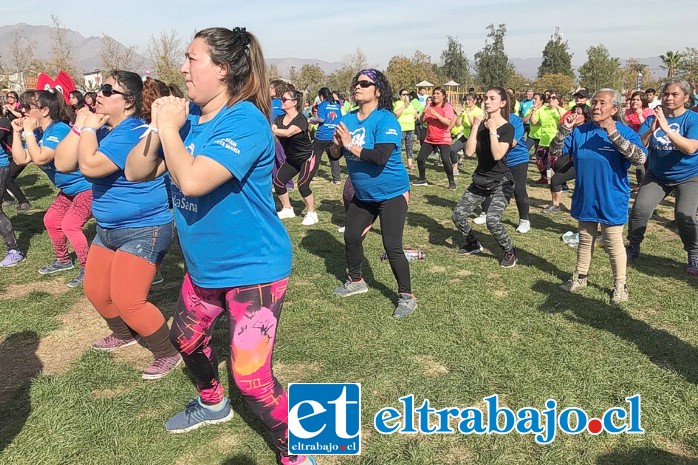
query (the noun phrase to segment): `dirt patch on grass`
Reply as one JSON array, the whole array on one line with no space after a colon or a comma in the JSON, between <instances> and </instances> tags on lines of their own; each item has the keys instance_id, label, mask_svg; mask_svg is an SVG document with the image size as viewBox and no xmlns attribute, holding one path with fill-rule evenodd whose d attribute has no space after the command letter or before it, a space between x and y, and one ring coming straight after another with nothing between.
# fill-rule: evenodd
<instances>
[{"instance_id":1,"label":"dirt patch on grass","mask_svg":"<svg viewBox=\"0 0 698 465\"><path fill-rule=\"evenodd\" d=\"M446 268L442 266L432 266L428 271L432 273L442 273L446 272Z\"/></svg>"},{"instance_id":2,"label":"dirt patch on grass","mask_svg":"<svg viewBox=\"0 0 698 465\"><path fill-rule=\"evenodd\" d=\"M316 362L304 363L292 363L274 362L273 368L275 377L283 384L291 380L294 382L305 382L312 381L315 375L319 373L323 368L321 364Z\"/></svg>"},{"instance_id":3,"label":"dirt patch on grass","mask_svg":"<svg viewBox=\"0 0 698 465\"><path fill-rule=\"evenodd\" d=\"M473 272L469 270L467 270L463 269L465 270L460 270L455 273L455 276L458 277L462 278L467 277L473 275Z\"/></svg>"},{"instance_id":4,"label":"dirt patch on grass","mask_svg":"<svg viewBox=\"0 0 698 465\"><path fill-rule=\"evenodd\" d=\"M65 282L61 280L53 280L49 281L37 281L29 283L24 283L10 284L4 292L0 293L0 300L20 299L33 292L43 292L52 295L59 295L70 291Z\"/></svg>"},{"instance_id":5,"label":"dirt patch on grass","mask_svg":"<svg viewBox=\"0 0 698 465\"><path fill-rule=\"evenodd\" d=\"M657 441L662 448L668 452L672 454L687 458L693 459L698 458L698 455L682 444L668 439L663 437L659 437Z\"/></svg>"},{"instance_id":6,"label":"dirt patch on grass","mask_svg":"<svg viewBox=\"0 0 698 465\"><path fill-rule=\"evenodd\" d=\"M449 371L447 367L434 357L427 355L420 355L413 358L416 363L421 367L424 373L428 377L435 378L443 376L449 373Z\"/></svg>"}]
</instances>

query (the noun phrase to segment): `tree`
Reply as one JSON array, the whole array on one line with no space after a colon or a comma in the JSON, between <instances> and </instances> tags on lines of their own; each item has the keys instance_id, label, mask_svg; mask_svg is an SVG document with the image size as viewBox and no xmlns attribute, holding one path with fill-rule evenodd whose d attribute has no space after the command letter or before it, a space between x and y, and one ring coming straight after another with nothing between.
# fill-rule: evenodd
<instances>
[{"instance_id":1,"label":"tree","mask_svg":"<svg viewBox=\"0 0 698 465\"><path fill-rule=\"evenodd\" d=\"M299 71L295 71L295 67L291 67L290 74L292 84L293 83L297 90L305 92L309 99L312 100L317 94L318 90L326 85L326 76L324 72L318 64L304 64Z\"/></svg>"},{"instance_id":2,"label":"tree","mask_svg":"<svg viewBox=\"0 0 698 465\"><path fill-rule=\"evenodd\" d=\"M504 47L504 40L506 33L506 24L501 24L495 29L494 25L490 24L487 28L488 32L484 48L475 54L475 66L477 70L477 80L480 86L486 88L505 85L509 80L514 70L513 66L506 53Z\"/></svg>"},{"instance_id":3,"label":"tree","mask_svg":"<svg viewBox=\"0 0 698 465\"><path fill-rule=\"evenodd\" d=\"M466 88L472 85L472 78L469 67L469 62L463 50L462 44L455 38L451 36L447 36L447 48L443 50L440 57L443 65L439 68L439 72L446 80L453 80Z\"/></svg>"},{"instance_id":4,"label":"tree","mask_svg":"<svg viewBox=\"0 0 698 465\"><path fill-rule=\"evenodd\" d=\"M604 88L621 89L622 72L619 58L611 57L608 50L602 43L597 46L591 46L587 51L587 62L579 68L580 81L580 85L586 87L592 92Z\"/></svg>"},{"instance_id":5,"label":"tree","mask_svg":"<svg viewBox=\"0 0 698 465\"><path fill-rule=\"evenodd\" d=\"M344 56L342 61L343 66L328 76L325 83L331 90L335 90L345 95L351 91L350 87L353 77L360 71L369 67L368 61L366 55L359 47L353 52Z\"/></svg>"},{"instance_id":6,"label":"tree","mask_svg":"<svg viewBox=\"0 0 698 465\"><path fill-rule=\"evenodd\" d=\"M694 84L694 86L698 85L698 49L691 47L687 47L683 53L683 58L679 68L677 71L677 75L685 79ZM698 90L694 90L694 92L698 92Z\"/></svg>"},{"instance_id":7,"label":"tree","mask_svg":"<svg viewBox=\"0 0 698 465\"><path fill-rule=\"evenodd\" d=\"M281 79L281 73L278 66L275 64L268 64L268 62L266 66L267 70L267 75L270 80L277 79Z\"/></svg>"},{"instance_id":8,"label":"tree","mask_svg":"<svg viewBox=\"0 0 698 465\"><path fill-rule=\"evenodd\" d=\"M74 51L74 47L68 36L69 30L65 28L57 15L50 15L53 26L51 30L52 46L52 52L50 60L46 64L45 70L48 74L56 76L61 69L65 71L72 77L76 84L82 83L82 70L75 65Z\"/></svg>"},{"instance_id":9,"label":"tree","mask_svg":"<svg viewBox=\"0 0 698 465\"><path fill-rule=\"evenodd\" d=\"M576 87L574 79L568 75L564 74L557 74L549 73L551 74L546 74L538 78L533 84L533 88L537 89L541 91L550 89L554 91L559 95L569 95Z\"/></svg>"},{"instance_id":10,"label":"tree","mask_svg":"<svg viewBox=\"0 0 698 465\"><path fill-rule=\"evenodd\" d=\"M108 72L112 70L124 70L136 72L142 65L142 60L137 55L135 47L130 47L126 48L112 37L108 35L104 34L100 40L100 44L98 49L100 58L100 64L104 73Z\"/></svg>"},{"instance_id":11,"label":"tree","mask_svg":"<svg viewBox=\"0 0 698 465\"><path fill-rule=\"evenodd\" d=\"M638 74L642 74L642 81L641 86L642 88L655 87L657 83L654 80L649 65L640 62L635 58L632 57L627 59L622 71L622 90L635 90L637 87Z\"/></svg>"},{"instance_id":12,"label":"tree","mask_svg":"<svg viewBox=\"0 0 698 465\"><path fill-rule=\"evenodd\" d=\"M572 55L568 49L568 42L563 40L563 37L556 26L555 31L546 45L542 53L542 62L538 70L538 77L540 78L547 74L559 74L568 76L574 79L574 74L571 63Z\"/></svg>"},{"instance_id":13,"label":"tree","mask_svg":"<svg viewBox=\"0 0 698 465\"><path fill-rule=\"evenodd\" d=\"M531 88L532 86L531 80L525 77L518 72L514 71L506 83L506 88L511 88L515 90L515 92L520 93L528 88Z\"/></svg>"},{"instance_id":14,"label":"tree","mask_svg":"<svg viewBox=\"0 0 698 465\"><path fill-rule=\"evenodd\" d=\"M667 78L670 79L674 77L677 70L680 66L683 58L682 52L676 51L677 52L669 51L664 55L659 56L663 63L660 67L667 70Z\"/></svg>"},{"instance_id":15,"label":"tree","mask_svg":"<svg viewBox=\"0 0 698 465\"><path fill-rule=\"evenodd\" d=\"M159 79L169 84L174 84L183 89L185 88L185 80L180 70L183 60L184 52L181 39L173 28L169 32L162 30L157 37L151 34L147 52L147 56L153 64L153 72Z\"/></svg>"},{"instance_id":16,"label":"tree","mask_svg":"<svg viewBox=\"0 0 698 465\"><path fill-rule=\"evenodd\" d=\"M20 30L16 30L10 43L9 50L9 58L8 69L15 73L22 73L28 71L35 61L35 57L34 52L35 48L35 44L24 37Z\"/></svg>"},{"instance_id":17,"label":"tree","mask_svg":"<svg viewBox=\"0 0 698 465\"><path fill-rule=\"evenodd\" d=\"M415 89L415 85L423 80L429 81L435 84L440 81L439 76L436 74L434 65L429 55L417 50L411 58L403 56L393 56L390 60L386 69L385 74L389 81L394 92L396 92L403 88L411 90Z\"/></svg>"}]
</instances>

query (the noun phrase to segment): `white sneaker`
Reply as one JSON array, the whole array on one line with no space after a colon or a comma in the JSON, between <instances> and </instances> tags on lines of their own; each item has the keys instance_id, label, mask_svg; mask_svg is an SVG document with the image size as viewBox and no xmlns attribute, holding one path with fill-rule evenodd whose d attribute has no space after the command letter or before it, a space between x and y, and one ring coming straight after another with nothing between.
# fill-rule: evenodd
<instances>
[{"instance_id":1,"label":"white sneaker","mask_svg":"<svg viewBox=\"0 0 698 465\"><path fill-rule=\"evenodd\" d=\"M345 231L345 226L340 226L342 227L337 228L337 231L341 233L344 233Z\"/></svg>"},{"instance_id":2,"label":"white sneaker","mask_svg":"<svg viewBox=\"0 0 698 465\"><path fill-rule=\"evenodd\" d=\"M293 209L294 208L282 208L282 210L277 213L279 218L281 219L285 219L292 218L296 217L295 213Z\"/></svg>"},{"instance_id":3,"label":"white sneaker","mask_svg":"<svg viewBox=\"0 0 698 465\"><path fill-rule=\"evenodd\" d=\"M477 217L473 220L474 223L479 225L487 223L486 222L486 213L483 212Z\"/></svg>"},{"instance_id":4,"label":"white sneaker","mask_svg":"<svg viewBox=\"0 0 698 465\"><path fill-rule=\"evenodd\" d=\"M319 221L318 217L316 212L308 212L304 218L302 222L302 225L307 226L313 225L318 223Z\"/></svg>"},{"instance_id":5,"label":"white sneaker","mask_svg":"<svg viewBox=\"0 0 698 465\"><path fill-rule=\"evenodd\" d=\"M531 228L529 220L520 220L519 226L517 227L516 231L523 234L527 233L530 229Z\"/></svg>"}]
</instances>

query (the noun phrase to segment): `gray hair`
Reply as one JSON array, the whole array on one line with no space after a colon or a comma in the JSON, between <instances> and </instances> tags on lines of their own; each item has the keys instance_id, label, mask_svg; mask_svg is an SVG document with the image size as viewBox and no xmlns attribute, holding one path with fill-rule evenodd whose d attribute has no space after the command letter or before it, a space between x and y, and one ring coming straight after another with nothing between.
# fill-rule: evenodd
<instances>
[{"instance_id":1,"label":"gray hair","mask_svg":"<svg viewBox=\"0 0 698 465\"><path fill-rule=\"evenodd\" d=\"M623 96L619 92L614 89L608 88L603 88L596 91L592 96L592 103L598 94L607 94L612 96L612 105L618 110L613 117L614 121L619 121L625 124L623 106Z\"/></svg>"},{"instance_id":2,"label":"gray hair","mask_svg":"<svg viewBox=\"0 0 698 465\"><path fill-rule=\"evenodd\" d=\"M666 92L671 85L675 85L679 87L685 95L689 97L683 106L688 109L692 107L694 102L692 86L686 80L673 78L675 79L671 79L664 84L662 88L662 93Z\"/></svg>"}]
</instances>

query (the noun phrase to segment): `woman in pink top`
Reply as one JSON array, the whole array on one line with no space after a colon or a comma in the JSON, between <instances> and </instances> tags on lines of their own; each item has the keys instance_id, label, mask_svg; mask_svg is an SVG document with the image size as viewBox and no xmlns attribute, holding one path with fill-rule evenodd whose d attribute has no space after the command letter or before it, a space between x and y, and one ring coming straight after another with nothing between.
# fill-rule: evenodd
<instances>
[{"instance_id":1,"label":"woman in pink top","mask_svg":"<svg viewBox=\"0 0 698 465\"><path fill-rule=\"evenodd\" d=\"M433 100L432 104L426 107L420 117L420 122L427 122L427 132L425 140L420 149L417 160L419 174L419 178L411 184L418 186L424 186L428 185L425 175L425 159L435 150L439 150L441 158L449 183L449 189L456 190L450 156L451 137L450 131L455 122L456 116L453 108L446 100L446 94L443 88L437 86L432 93Z\"/></svg>"},{"instance_id":2,"label":"woman in pink top","mask_svg":"<svg viewBox=\"0 0 698 465\"><path fill-rule=\"evenodd\" d=\"M638 132L641 126L648 117L655 114L653 110L649 106L647 95L641 91L634 91L630 97L630 108L625 112L625 123L635 131ZM633 191L636 193L639 189L645 174L648 163L648 159L644 164L636 166L636 177L637 183Z\"/></svg>"}]
</instances>

